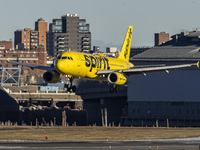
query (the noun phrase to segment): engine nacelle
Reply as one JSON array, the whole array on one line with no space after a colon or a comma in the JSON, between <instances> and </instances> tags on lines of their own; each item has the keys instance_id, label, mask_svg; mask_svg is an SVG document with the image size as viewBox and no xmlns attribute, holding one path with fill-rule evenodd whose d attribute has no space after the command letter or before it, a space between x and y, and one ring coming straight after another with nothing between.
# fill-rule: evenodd
<instances>
[{"instance_id":1,"label":"engine nacelle","mask_svg":"<svg viewBox=\"0 0 200 150\"><path fill-rule=\"evenodd\" d=\"M43 74L43 78L46 82L51 83L56 83L60 81L60 76L59 78L60 75L56 72L52 71L48 71Z\"/></svg>"},{"instance_id":2,"label":"engine nacelle","mask_svg":"<svg viewBox=\"0 0 200 150\"><path fill-rule=\"evenodd\" d=\"M126 83L126 78L123 74L116 72L112 72L114 73L110 73L108 76L108 81L113 84L122 85Z\"/></svg>"}]
</instances>

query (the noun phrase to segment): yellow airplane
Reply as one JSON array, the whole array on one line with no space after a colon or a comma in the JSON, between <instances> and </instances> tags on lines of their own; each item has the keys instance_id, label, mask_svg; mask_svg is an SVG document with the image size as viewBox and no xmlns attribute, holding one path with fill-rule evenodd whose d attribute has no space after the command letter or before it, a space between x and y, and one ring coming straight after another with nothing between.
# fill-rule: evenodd
<instances>
[{"instance_id":1,"label":"yellow airplane","mask_svg":"<svg viewBox=\"0 0 200 150\"><path fill-rule=\"evenodd\" d=\"M136 67L131 63L129 61L131 45L133 26L129 26L121 51L118 58L114 58L106 57L102 54L93 55L86 53L74 52L72 51L64 52L55 59L54 67L42 66L17 62L15 61L10 61L8 57L7 62L38 69L47 70L43 76L44 80L49 83L56 83L60 81L60 74L69 75L70 80L70 84L68 86L68 90L76 91L76 87L72 85L74 77L82 77L92 79L101 80L105 80L111 83L112 85L109 92L119 92L119 87L116 85L121 85L125 84L129 75L136 74L141 74L146 75L147 72L164 71L168 72L168 70L173 69L186 67L190 67L194 65L199 66L199 62L196 64L186 64L167 66L138 66Z\"/></svg>"}]
</instances>

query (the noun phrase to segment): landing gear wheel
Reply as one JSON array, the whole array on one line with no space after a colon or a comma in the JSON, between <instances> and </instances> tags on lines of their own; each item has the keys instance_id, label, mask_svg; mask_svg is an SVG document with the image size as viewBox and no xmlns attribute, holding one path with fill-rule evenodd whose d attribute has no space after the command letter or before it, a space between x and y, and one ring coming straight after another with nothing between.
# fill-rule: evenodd
<instances>
[{"instance_id":1,"label":"landing gear wheel","mask_svg":"<svg viewBox=\"0 0 200 150\"><path fill-rule=\"evenodd\" d=\"M110 93L114 93L114 86L111 86L110 89Z\"/></svg>"},{"instance_id":2,"label":"landing gear wheel","mask_svg":"<svg viewBox=\"0 0 200 150\"><path fill-rule=\"evenodd\" d=\"M119 86L115 85L112 85L110 88L110 93L115 93L113 92L119 93Z\"/></svg>"},{"instance_id":3,"label":"landing gear wheel","mask_svg":"<svg viewBox=\"0 0 200 150\"><path fill-rule=\"evenodd\" d=\"M115 92L118 93L119 93L119 86L115 86Z\"/></svg>"},{"instance_id":4,"label":"landing gear wheel","mask_svg":"<svg viewBox=\"0 0 200 150\"><path fill-rule=\"evenodd\" d=\"M74 77L72 76L70 77L68 77L68 78L70 82L70 84L67 84L63 87L67 88L67 91L71 93L71 92L75 92L76 90L76 86L71 84L73 84L73 81Z\"/></svg>"}]
</instances>

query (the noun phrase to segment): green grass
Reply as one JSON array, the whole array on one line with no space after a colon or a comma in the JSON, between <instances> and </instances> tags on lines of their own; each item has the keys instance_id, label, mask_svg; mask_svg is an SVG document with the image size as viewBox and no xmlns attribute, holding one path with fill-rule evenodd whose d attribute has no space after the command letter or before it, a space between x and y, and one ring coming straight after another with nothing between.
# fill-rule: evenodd
<instances>
[{"instance_id":1,"label":"green grass","mask_svg":"<svg viewBox=\"0 0 200 150\"><path fill-rule=\"evenodd\" d=\"M46 141L45 136L47 136L49 141L124 141L131 140L154 139L167 139L174 138L195 137L200 136L200 128L155 128L127 127L74 127L70 126L66 127L41 127L37 129L36 127L32 127L28 126L24 127L20 126L16 127L10 126L0 126L0 140L27 140L42 141Z\"/></svg>"}]
</instances>

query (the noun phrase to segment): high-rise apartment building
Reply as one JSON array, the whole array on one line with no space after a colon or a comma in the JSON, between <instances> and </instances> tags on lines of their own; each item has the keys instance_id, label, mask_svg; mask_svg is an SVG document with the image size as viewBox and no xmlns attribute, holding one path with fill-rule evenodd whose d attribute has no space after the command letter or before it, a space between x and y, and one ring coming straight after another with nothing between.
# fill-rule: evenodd
<instances>
[{"instance_id":1,"label":"high-rise apartment building","mask_svg":"<svg viewBox=\"0 0 200 150\"><path fill-rule=\"evenodd\" d=\"M35 22L35 31L38 31L38 45L44 45L45 49L46 47L46 37L48 29L47 31L47 24L48 26L47 20L46 22L43 18L39 18L41 19L37 19L39 20Z\"/></svg>"},{"instance_id":2,"label":"high-rise apartment building","mask_svg":"<svg viewBox=\"0 0 200 150\"><path fill-rule=\"evenodd\" d=\"M46 41L47 27L47 23L44 19L40 18L35 23L35 28L34 32L30 27L23 30L19 30L15 31L14 39L15 39L14 43L15 47L15 49L18 49L23 50L21 49L33 50L38 49L36 48L40 45L43 45L45 48L46 50Z\"/></svg>"},{"instance_id":3,"label":"high-rise apartment building","mask_svg":"<svg viewBox=\"0 0 200 150\"><path fill-rule=\"evenodd\" d=\"M90 52L91 48L91 34L89 30L89 24L87 24L85 19L80 19L78 15L76 14L68 14L66 15L61 17L61 19L53 19L52 23L50 23L49 28L49 32L47 36L47 50L48 54L52 56L56 56L61 53L65 51L71 51L86 52Z\"/></svg>"}]
</instances>

